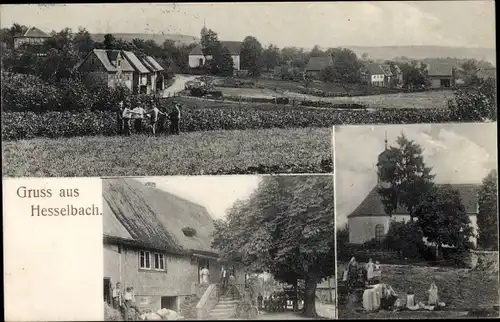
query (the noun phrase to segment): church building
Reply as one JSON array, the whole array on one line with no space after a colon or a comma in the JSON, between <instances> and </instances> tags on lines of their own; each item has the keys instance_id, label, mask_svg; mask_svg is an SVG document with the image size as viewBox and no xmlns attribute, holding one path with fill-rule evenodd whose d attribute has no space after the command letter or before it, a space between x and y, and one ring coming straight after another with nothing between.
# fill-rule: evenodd
<instances>
[{"instance_id":1,"label":"church building","mask_svg":"<svg viewBox=\"0 0 500 322\"><path fill-rule=\"evenodd\" d=\"M202 49L201 42L193 48L189 54L189 67L194 68L199 67L204 65L206 61L212 59L211 55L204 56ZM242 42L234 41L220 41L221 45L226 48L227 48L231 55L233 62L234 66L234 70L240 70L240 58L241 46ZM208 29L204 26L201 31L202 37L208 33Z\"/></svg>"},{"instance_id":2,"label":"church building","mask_svg":"<svg viewBox=\"0 0 500 322\"><path fill-rule=\"evenodd\" d=\"M371 190L358 207L348 216L349 238L349 242L353 244L362 244L370 240L375 239L382 241L389 229L391 221L406 222L410 220L410 216L408 210L398 206L391 217L386 213L380 196L377 191L377 188L383 186L387 187L389 183L381 181L378 177L378 183ZM451 184L451 186L459 192L461 199L475 232L477 232L477 215L479 211L478 200L478 190L481 184ZM387 143L386 138L386 148L378 157L377 168L386 161L388 156ZM476 237L470 240L476 245Z\"/></svg>"}]
</instances>

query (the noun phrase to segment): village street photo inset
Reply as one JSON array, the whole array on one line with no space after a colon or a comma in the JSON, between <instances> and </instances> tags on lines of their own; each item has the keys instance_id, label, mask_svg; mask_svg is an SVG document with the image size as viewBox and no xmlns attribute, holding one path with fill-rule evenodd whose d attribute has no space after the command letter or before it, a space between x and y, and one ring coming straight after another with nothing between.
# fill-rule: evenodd
<instances>
[{"instance_id":1,"label":"village street photo inset","mask_svg":"<svg viewBox=\"0 0 500 322\"><path fill-rule=\"evenodd\" d=\"M456 124L373 125L334 127L336 240L338 318L371 319L410 319L499 317L498 227L497 190L497 123L460 123Z\"/></svg>"},{"instance_id":2,"label":"village street photo inset","mask_svg":"<svg viewBox=\"0 0 500 322\"><path fill-rule=\"evenodd\" d=\"M103 273L105 312L105 320L149 320L290 319L336 319L336 314L333 175L320 175L241 176L216 176L125 178L103 178L103 226L104 268Z\"/></svg>"}]
</instances>

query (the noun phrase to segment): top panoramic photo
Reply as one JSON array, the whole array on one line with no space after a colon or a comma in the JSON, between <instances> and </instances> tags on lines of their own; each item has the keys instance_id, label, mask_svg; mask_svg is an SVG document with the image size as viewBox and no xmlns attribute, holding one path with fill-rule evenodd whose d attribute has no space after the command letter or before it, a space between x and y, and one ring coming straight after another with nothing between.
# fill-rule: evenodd
<instances>
[{"instance_id":1,"label":"top panoramic photo","mask_svg":"<svg viewBox=\"0 0 500 322\"><path fill-rule=\"evenodd\" d=\"M489 122L497 120L496 92L495 1L352 2L257 3L69 4L1 5L1 108L3 177L159 176L174 175L305 173L333 173L332 129L335 124L383 124Z\"/></svg>"}]
</instances>

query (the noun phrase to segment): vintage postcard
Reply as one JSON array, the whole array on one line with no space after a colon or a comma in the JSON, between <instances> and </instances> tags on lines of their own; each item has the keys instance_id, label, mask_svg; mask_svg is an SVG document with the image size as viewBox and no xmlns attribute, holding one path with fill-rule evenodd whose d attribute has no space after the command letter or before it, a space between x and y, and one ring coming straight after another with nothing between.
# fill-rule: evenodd
<instances>
[{"instance_id":1,"label":"vintage postcard","mask_svg":"<svg viewBox=\"0 0 500 322\"><path fill-rule=\"evenodd\" d=\"M341 126L335 128L335 163L337 272L338 318L379 319L405 318L409 319L499 317L498 229L497 123L462 123L448 124Z\"/></svg>"}]
</instances>

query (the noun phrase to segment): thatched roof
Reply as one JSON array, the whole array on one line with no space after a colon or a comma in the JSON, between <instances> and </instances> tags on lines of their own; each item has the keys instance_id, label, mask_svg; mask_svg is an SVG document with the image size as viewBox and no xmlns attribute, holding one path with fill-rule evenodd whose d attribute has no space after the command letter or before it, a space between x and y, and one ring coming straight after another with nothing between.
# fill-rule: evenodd
<instances>
[{"instance_id":1,"label":"thatched roof","mask_svg":"<svg viewBox=\"0 0 500 322\"><path fill-rule=\"evenodd\" d=\"M377 191L377 187L374 187L362 202L347 218L361 216L365 217L382 216L388 216L385 212L383 203L381 198ZM463 204L465 208L466 213L470 215L477 214L478 195L477 195L480 184L451 184L452 188L458 190ZM399 207L395 210L394 215L409 215L407 209Z\"/></svg>"},{"instance_id":2,"label":"thatched roof","mask_svg":"<svg viewBox=\"0 0 500 322\"><path fill-rule=\"evenodd\" d=\"M441 63L433 63L435 64L431 64L428 68L428 76L432 76L436 77L441 76L450 77L448 76L453 76L453 67L451 64Z\"/></svg>"},{"instance_id":3,"label":"thatched roof","mask_svg":"<svg viewBox=\"0 0 500 322\"><path fill-rule=\"evenodd\" d=\"M103 234L107 240L120 240L155 249L184 254L193 252L208 254L217 254L211 247L212 239L212 234L214 230L213 221L205 208L152 186L147 186L136 180L125 178L103 180L104 218ZM191 228L189 234L185 234L186 228Z\"/></svg>"}]
</instances>

